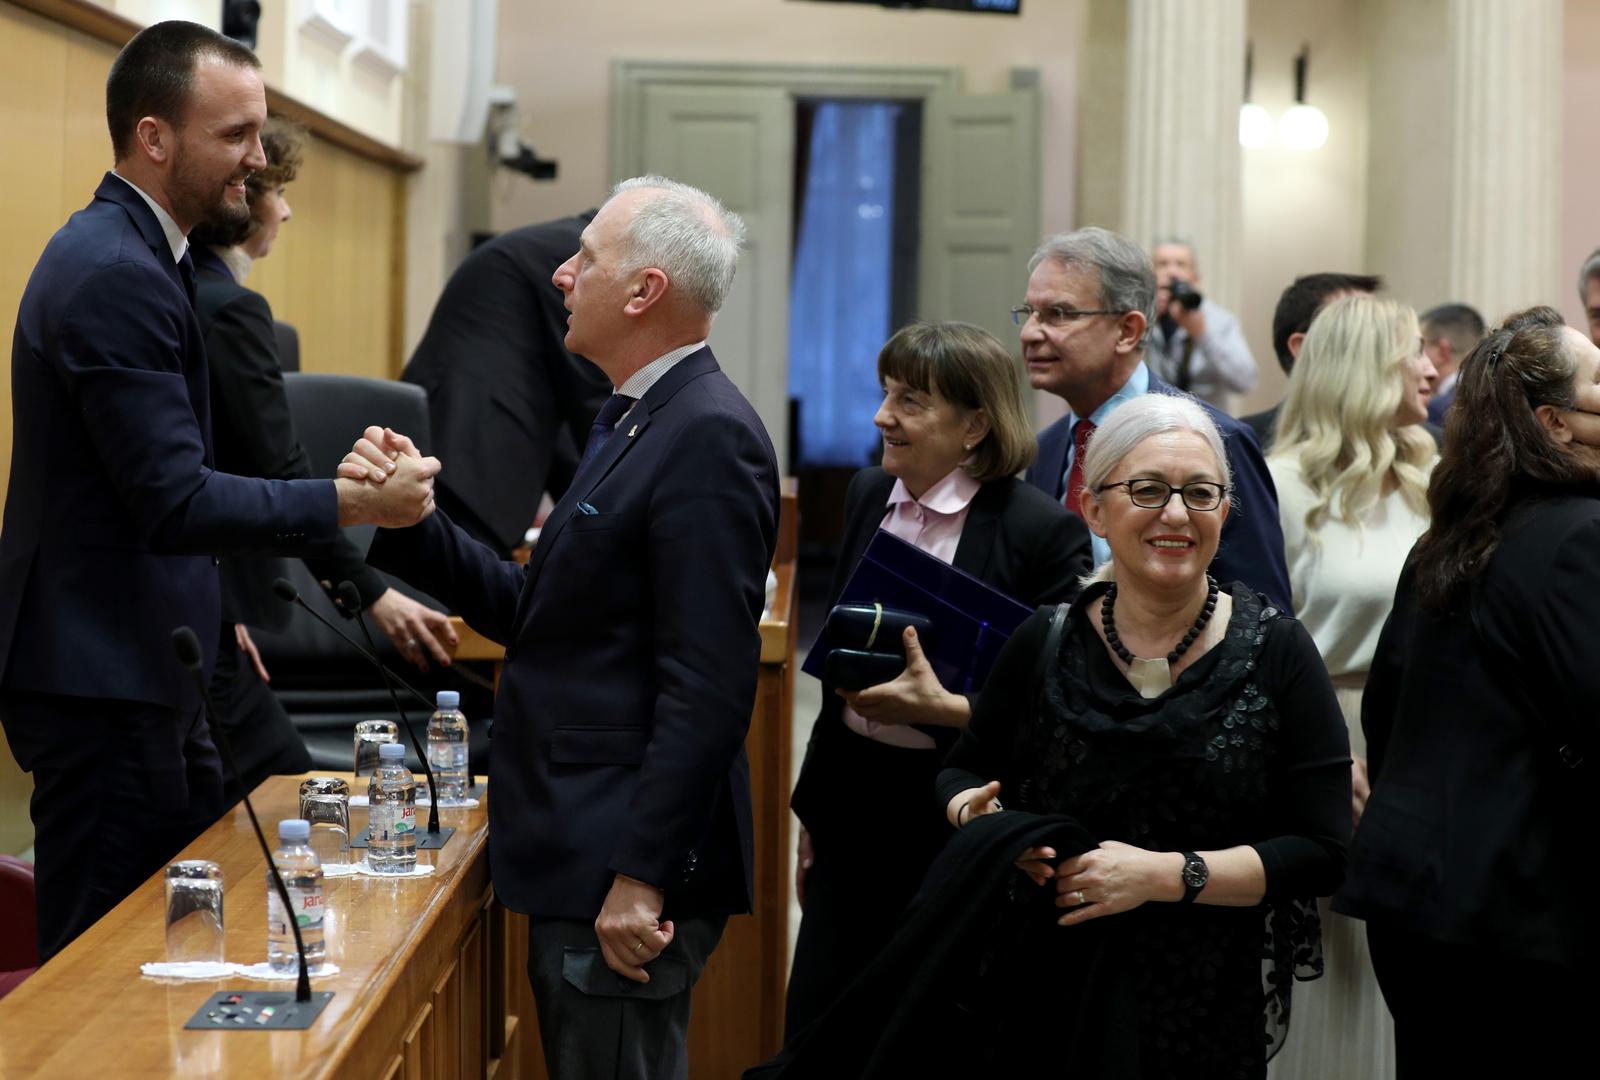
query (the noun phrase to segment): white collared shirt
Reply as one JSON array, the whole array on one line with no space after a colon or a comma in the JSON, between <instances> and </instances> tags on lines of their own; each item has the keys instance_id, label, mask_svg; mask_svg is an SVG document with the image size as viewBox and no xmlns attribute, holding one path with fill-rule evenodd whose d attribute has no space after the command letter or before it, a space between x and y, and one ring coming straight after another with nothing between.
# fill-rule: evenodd
<instances>
[{"instance_id":1,"label":"white collared shirt","mask_svg":"<svg viewBox=\"0 0 1600 1080\"><path fill-rule=\"evenodd\" d=\"M614 392L637 400L641 398L678 363L706 346L706 340L673 349L647 364L627 379L621 387L617 387ZM618 420L618 426L632 410L631 406Z\"/></svg>"},{"instance_id":2,"label":"white collared shirt","mask_svg":"<svg viewBox=\"0 0 1600 1080\"><path fill-rule=\"evenodd\" d=\"M174 263L180 262L188 247L188 238L168 212L139 187L135 184L113 171L111 174L129 186L151 209L161 227L171 249Z\"/></svg>"}]
</instances>

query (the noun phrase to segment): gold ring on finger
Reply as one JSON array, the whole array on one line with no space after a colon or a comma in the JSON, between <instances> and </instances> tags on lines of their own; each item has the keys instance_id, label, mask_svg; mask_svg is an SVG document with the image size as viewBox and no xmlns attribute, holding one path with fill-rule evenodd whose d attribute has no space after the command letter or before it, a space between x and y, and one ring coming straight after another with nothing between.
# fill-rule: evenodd
<instances>
[{"instance_id":1,"label":"gold ring on finger","mask_svg":"<svg viewBox=\"0 0 1600 1080\"><path fill-rule=\"evenodd\" d=\"M1079 906L1084 906L1087 902L1084 891L1080 888L1077 892L1077 901Z\"/></svg>"}]
</instances>

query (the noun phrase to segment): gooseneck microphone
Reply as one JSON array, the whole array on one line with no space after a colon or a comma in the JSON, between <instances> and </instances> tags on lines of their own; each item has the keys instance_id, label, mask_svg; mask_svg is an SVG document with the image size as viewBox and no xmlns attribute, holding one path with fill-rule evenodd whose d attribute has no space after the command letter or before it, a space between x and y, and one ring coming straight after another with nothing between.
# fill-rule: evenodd
<instances>
[{"instance_id":1,"label":"gooseneck microphone","mask_svg":"<svg viewBox=\"0 0 1600 1080\"><path fill-rule=\"evenodd\" d=\"M442 835L438 820L437 788L424 746L420 745L396 692L396 686L404 689L431 710L435 704L395 673L377 657L375 645L371 652L304 602L293 583L281 577L274 580L272 590L280 599L298 606L343 640L355 651L378 669L413 747L421 758L428 779L430 796L430 809L427 833L435 838ZM360 612L360 599L357 591L354 613ZM370 633L362 621L362 630L372 642ZM354 591L353 583L342 582L341 587L347 585ZM346 599L341 591L340 600L345 603ZM432 846L443 846L441 840Z\"/></svg>"},{"instance_id":2,"label":"gooseneck microphone","mask_svg":"<svg viewBox=\"0 0 1600 1080\"><path fill-rule=\"evenodd\" d=\"M385 681L395 707L423 763L429 786L430 802L430 812L427 830L430 835L438 835L440 831L438 816L438 788L425 747L418 744L416 735L400 703L395 683L399 679L381 661L377 666ZM350 580L340 581L335 591L339 602L350 612L361 629L372 655L376 657L377 647L364 618L364 605L357 587Z\"/></svg>"},{"instance_id":3,"label":"gooseneck microphone","mask_svg":"<svg viewBox=\"0 0 1600 1080\"><path fill-rule=\"evenodd\" d=\"M236 781L243 782L230 743L223 728L204 676L201 645L195 632L189 626L180 626L173 631L171 636L178 661L192 676L203 700L207 721L217 746ZM249 796L245 792L243 802L293 933L299 962L295 999L297 1003L311 1003L312 997L305 947L301 931L287 887L274 861Z\"/></svg>"}]
</instances>

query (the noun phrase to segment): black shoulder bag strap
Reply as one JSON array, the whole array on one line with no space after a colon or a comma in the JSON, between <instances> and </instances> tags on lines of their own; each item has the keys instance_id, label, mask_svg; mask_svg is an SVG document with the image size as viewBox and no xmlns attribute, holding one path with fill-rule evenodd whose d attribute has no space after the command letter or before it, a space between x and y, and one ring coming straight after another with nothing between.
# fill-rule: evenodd
<instances>
[{"instance_id":1,"label":"black shoulder bag strap","mask_svg":"<svg viewBox=\"0 0 1600 1080\"><path fill-rule=\"evenodd\" d=\"M1070 604L1064 602L1056 605L1052 614L1044 644L1037 658L1031 679L1031 693L1028 699L1032 708L1026 719L1018 724L1012 759L1019 764L1030 760L1028 741L1041 710L1041 699L1049 666L1058 655ZM1019 808L1026 808L1031 800L1031 782L1024 780L1018 785L1019 797Z\"/></svg>"}]
</instances>

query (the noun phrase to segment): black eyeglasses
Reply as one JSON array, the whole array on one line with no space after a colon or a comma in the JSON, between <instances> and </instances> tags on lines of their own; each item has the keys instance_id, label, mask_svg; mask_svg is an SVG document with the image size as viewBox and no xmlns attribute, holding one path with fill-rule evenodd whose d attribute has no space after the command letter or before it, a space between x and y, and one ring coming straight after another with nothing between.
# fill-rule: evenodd
<instances>
[{"instance_id":1,"label":"black eyeglasses","mask_svg":"<svg viewBox=\"0 0 1600 1080\"><path fill-rule=\"evenodd\" d=\"M1110 488L1121 487L1125 488L1134 506L1147 509L1164 509L1174 493L1179 494L1184 505L1192 511L1203 512L1215 511L1221 504L1226 494L1226 486L1220 483L1200 481L1176 487L1158 479L1136 479L1101 484L1096 492L1103 492Z\"/></svg>"},{"instance_id":2,"label":"black eyeglasses","mask_svg":"<svg viewBox=\"0 0 1600 1080\"><path fill-rule=\"evenodd\" d=\"M1053 304L1040 310L1025 304L1010 308L1012 320L1018 326L1024 325L1036 316L1044 326L1059 327L1075 321L1080 318L1101 315L1119 315L1123 312L1100 309L1075 309Z\"/></svg>"}]
</instances>

